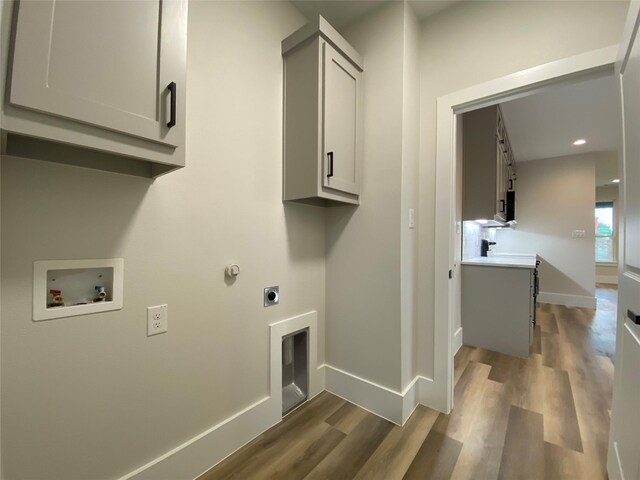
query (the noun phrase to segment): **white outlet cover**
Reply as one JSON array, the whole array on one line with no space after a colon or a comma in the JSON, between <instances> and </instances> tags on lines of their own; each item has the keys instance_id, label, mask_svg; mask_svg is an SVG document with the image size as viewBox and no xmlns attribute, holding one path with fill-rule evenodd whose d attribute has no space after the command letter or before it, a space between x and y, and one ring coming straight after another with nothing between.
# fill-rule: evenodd
<instances>
[{"instance_id":1,"label":"white outlet cover","mask_svg":"<svg viewBox=\"0 0 640 480\"><path fill-rule=\"evenodd\" d=\"M151 336L167 332L168 328L168 304L147 307L147 336Z\"/></svg>"}]
</instances>

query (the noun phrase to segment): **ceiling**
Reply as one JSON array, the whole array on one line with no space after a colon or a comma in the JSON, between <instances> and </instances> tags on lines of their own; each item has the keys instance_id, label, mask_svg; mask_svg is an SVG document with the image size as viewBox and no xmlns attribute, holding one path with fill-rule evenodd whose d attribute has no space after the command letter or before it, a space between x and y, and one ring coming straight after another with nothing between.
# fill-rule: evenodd
<instances>
[{"instance_id":1,"label":"ceiling","mask_svg":"<svg viewBox=\"0 0 640 480\"><path fill-rule=\"evenodd\" d=\"M339 29L353 22L374 10L390 0L292 0L292 2L305 17L310 20L314 18L319 14L323 16L333 27ZM461 0L410 0L408 3L412 6L415 13L419 20L423 20L428 17L460 1Z\"/></svg>"},{"instance_id":2,"label":"ceiling","mask_svg":"<svg viewBox=\"0 0 640 480\"><path fill-rule=\"evenodd\" d=\"M505 103L501 105L515 157L517 162L556 157L589 152L611 152L617 150L619 126L615 84L613 75L552 88L539 93ZM573 142L581 138L586 140L586 144L574 147Z\"/></svg>"},{"instance_id":3,"label":"ceiling","mask_svg":"<svg viewBox=\"0 0 640 480\"><path fill-rule=\"evenodd\" d=\"M333 0L329 1L323 0L292 0L293 5L309 20L316 18L318 14L322 15L333 27L338 29L353 22L359 18L374 10L387 1L385 0Z\"/></svg>"},{"instance_id":4,"label":"ceiling","mask_svg":"<svg viewBox=\"0 0 640 480\"><path fill-rule=\"evenodd\" d=\"M617 177L617 166L618 120L615 87L613 75L552 88L536 94L505 103L501 105L517 162L591 152L600 152L596 158L596 185L612 185L611 180ZM321 15L337 29L343 28L392 0L292 0L293 5L309 20ZM408 0L416 15L421 21L459 2L461 0ZM585 138L588 142L580 147L571 145L578 138Z\"/></svg>"},{"instance_id":5,"label":"ceiling","mask_svg":"<svg viewBox=\"0 0 640 480\"><path fill-rule=\"evenodd\" d=\"M409 0L408 3L412 6L415 13L419 20L423 20L457 3L462 0Z\"/></svg>"}]
</instances>

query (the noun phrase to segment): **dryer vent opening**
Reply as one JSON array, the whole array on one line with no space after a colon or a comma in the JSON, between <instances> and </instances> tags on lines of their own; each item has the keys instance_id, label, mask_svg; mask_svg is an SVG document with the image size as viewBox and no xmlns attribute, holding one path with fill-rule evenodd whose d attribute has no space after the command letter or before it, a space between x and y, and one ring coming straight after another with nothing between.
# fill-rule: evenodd
<instances>
[{"instance_id":1,"label":"dryer vent opening","mask_svg":"<svg viewBox=\"0 0 640 480\"><path fill-rule=\"evenodd\" d=\"M308 369L309 331L308 328L282 337L282 412L283 416L288 413L303 402L308 398Z\"/></svg>"}]
</instances>

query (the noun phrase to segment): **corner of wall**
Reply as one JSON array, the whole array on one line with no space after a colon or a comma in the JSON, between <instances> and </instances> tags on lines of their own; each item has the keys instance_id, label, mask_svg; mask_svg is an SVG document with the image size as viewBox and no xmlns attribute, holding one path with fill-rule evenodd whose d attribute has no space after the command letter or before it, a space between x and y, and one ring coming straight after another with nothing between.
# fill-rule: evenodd
<instances>
[{"instance_id":1,"label":"corner of wall","mask_svg":"<svg viewBox=\"0 0 640 480\"><path fill-rule=\"evenodd\" d=\"M595 155L591 153L522 162L518 172L518 225L513 229L497 230L498 251L512 253L536 253L542 262L539 269L541 296L541 302L587 307L594 304L596 272L595 263L595 239L593 231L593 211L595 204ZM573 230L584 230L585 237L573 238Z\"/></svg>"},{"instance_id":2,"label":"corner of wall","mask_svg":"<svg viewBox=\"0 0 640 480\"><path fill-rule=\"evenodd\" d=\"M403 2L403 58L402 155L400 222L401 252L401 290L402 300L401 311L402 347L401 387L405 388L417 374L418 328L417 320L418 258L418 231L420 227L416 222L419 193L418 177L419 145L419 98L420 94L419 75L419 24L412 7L407 2Z\"/></svg>"},{"instance_id":3,"label":"corner of wall","mask_svg":"<svg viewBox=\"0 0 640 480\"><path fill-rule=\"evenodd\" d=\"M119 480L152 480L160 478L194 478L205 472L262 433L282 420L282 365L281 341L284 336L308 327L310 341L308 354L309 386L308 399L312 398L325 389L325 366L317 364L318 344L318 313L313 311L270 324L270 394L261 399L168 452L120 478Z\"/></svg>"}]
</instances>

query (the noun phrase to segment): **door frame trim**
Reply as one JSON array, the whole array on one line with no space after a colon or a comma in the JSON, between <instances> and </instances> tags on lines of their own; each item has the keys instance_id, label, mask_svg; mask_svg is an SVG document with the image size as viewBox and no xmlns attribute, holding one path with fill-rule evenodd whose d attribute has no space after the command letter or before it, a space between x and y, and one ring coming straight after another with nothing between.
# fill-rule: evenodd
<instances>
[{"instance_id":1,"label":"door frame trim","mask_svg":"<svg viewBox=\"0 0 640 480\"><path fill-rule=\"evenodd\" d=\"M621 42L615 67L615 75L618 91L618 98L621 102L620 122L621 130L619 142L618 168L623 180L620 184L619 191L618 273L619 281L619 287L623 293L627 281L639 282L640 276L632 270L626 270L625 228L626 224L626 156L625 133L623 73L626 69L640 27L640 2L632 0L629 5ZM624 367L622 363L623 351L623 340L626 333L630 334L635 337L635 333L628 326L625 313L624 295L620 295L618 303L616 326L616 358L614 364L613 395L607 459L607 471L611 480L619 480L624 478L623 466L618 446L617 419L616 411L620 408L620 394L622 387L622 380L621 373Z\"/></svg>"},{"instance_id":2,"label":"door frame trim","mask_svg":"<svg viewBox=\"0 0 640 480\"><path fill-rule=\"evenodd\" d=\"M455 258L455 242L456 204L462 197L455 184L456 160L456 116L465 112L528 96L545 90L550 87L613 74L619 48L618 44L558 60L508 75L442 96L437 98L435 197L435 244L432 248L441 254L435 256L434 281L434 403L432 407L447 413L453 408L453 370L454 298L460 299L455 284L449 280L449 270L454 268Z\"/></svg>"}]
</instances>

